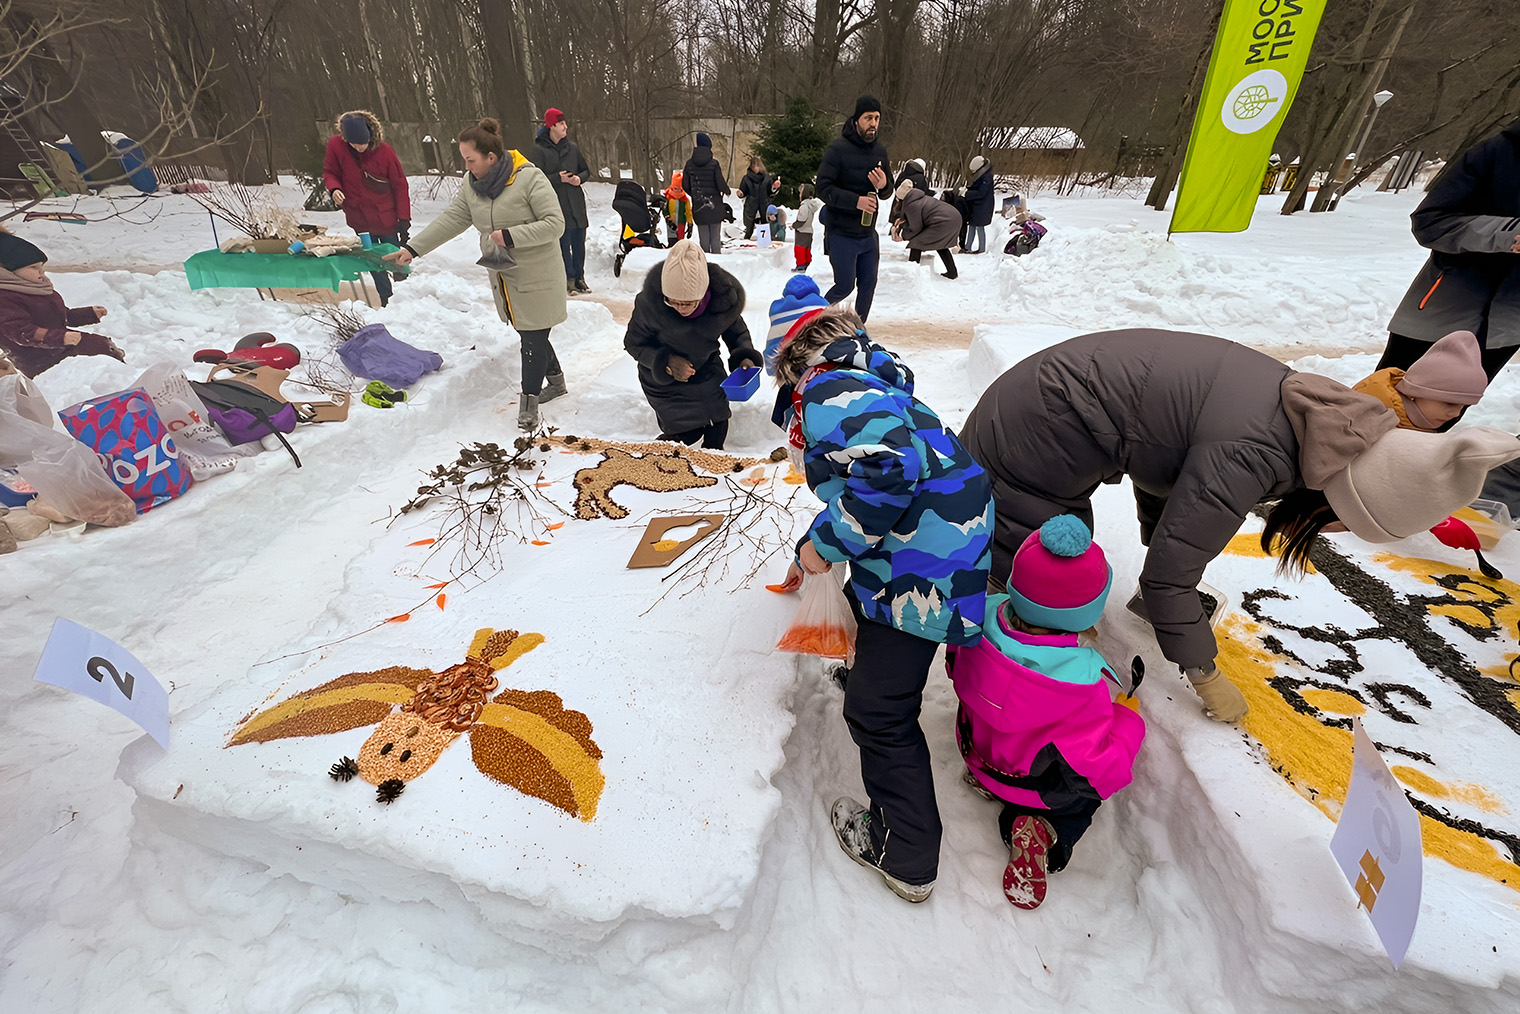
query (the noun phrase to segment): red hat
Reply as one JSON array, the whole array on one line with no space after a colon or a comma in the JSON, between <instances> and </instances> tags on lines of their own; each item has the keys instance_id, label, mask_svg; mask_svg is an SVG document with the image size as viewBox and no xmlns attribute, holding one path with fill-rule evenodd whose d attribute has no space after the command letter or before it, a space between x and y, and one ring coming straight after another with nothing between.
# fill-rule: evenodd
<instances>
[{"instance_id":1,"label":"red hat","mask_svg":"<svg viewBox=\"0 0 1520 1014\"><path fill-rule=\"evenodd\" d=\"M563 111L557 108L551 107L545 111L544 118L544 124L547 126L552 126L567 119Z\"/></svg>"}]
</instances>

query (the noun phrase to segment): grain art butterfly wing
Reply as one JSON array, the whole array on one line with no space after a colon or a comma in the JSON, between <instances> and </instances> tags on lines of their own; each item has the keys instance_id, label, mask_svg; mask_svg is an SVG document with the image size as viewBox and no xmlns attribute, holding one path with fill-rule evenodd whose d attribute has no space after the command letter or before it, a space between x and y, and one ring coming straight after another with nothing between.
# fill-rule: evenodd
<instances>
[{"instance_id":1,"label":"grain art butterfly wing","mask_svg":"<svg viewBox=\"0 0 1520 1014\"><path fill-rule=\"evenodd\" d=\"M599 762L603 754L591 737L592 723L582 712L564 709L560 696L550 691L524 691L505 689L485 706L477 723L469 730L473 763L486 776L553 805L587 823L594 818L604 783Z\"/></svg>"},{"instance_id":2,"label":"grain art butterfly wing","mask_svg":"<svg viewBox=\"0 0 1520 1014\"><path fill-rule=\"evenodd\" d=\"M391 712L392 708L410 699L420 682L432 675L430 670L393 666L377 671L346 674L312 689L297 694L246 719L234 733L226 746L234 746L286 738L326 735L377 723Z\"/></svg>"}]
</instances>

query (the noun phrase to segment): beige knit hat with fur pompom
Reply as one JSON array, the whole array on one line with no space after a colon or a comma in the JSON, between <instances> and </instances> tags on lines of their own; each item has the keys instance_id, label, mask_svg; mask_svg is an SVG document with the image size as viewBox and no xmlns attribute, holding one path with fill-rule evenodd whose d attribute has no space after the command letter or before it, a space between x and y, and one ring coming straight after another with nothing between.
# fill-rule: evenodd
<instances>
[{"instance_id":1,"label":"beige knit hat with fur pompom","mask_svg":"<svg viewBox=\"0 0 1520 1014\"><path fill-rule=\"evenodd\" d=\"M705 255L698 243L684 238L672 246L663 265L661 279L662 293L667 299L678 302L693 302L701 300L709 288L709 273Z\"/></svg>"}]
</instances>

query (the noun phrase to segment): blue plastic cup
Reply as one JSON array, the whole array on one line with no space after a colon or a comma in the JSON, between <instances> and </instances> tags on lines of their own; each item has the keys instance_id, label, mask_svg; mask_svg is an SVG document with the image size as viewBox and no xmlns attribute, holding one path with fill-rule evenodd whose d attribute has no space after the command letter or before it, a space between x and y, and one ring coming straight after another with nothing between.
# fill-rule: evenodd
<instances>
[{"instance_id":1,"label":"blue plastic cup","mask_svg":"<svg viewBox=\"0 0 1520 1014\"><path fill-rule=\"evenodd\" d=\"M357 235L361 243L361 249L368 250L372 248L372 239L370 233L366 232L362 232Z\"/></svg>"},{"instance_id":2,"label":"blue plastic cup","mask_svg":"<svg viewBox=\"0 0 1520 1014\"><path fill-rule=\"evenodd\" d=\"M289 253L293 255L298 254L305 250L305 244L300 241L293 241L288 248Z\"/></svg>"}]
</instances>

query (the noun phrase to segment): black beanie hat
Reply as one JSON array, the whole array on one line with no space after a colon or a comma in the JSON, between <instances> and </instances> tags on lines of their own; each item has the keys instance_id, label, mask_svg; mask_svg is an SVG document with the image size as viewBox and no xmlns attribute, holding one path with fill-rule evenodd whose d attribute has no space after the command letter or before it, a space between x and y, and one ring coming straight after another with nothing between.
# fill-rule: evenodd
<instances>
[{"instance_id":1,"label":"black beanie hat","mask_svg":"<svg viewBox=\"0 0 1520 1014\"><path fill-rule=\"evenodd\" d=\"M696 146L712 148L711 140L708 134L704 132L698 132L695 139Z\"/></svg>"},{"instance_id":2,"label":"black beanie hat","mask_svg":"<svg viewBox=\"0 0 1520 1014\"><path fill-rule=\"evenodd\" d=\"M873 96L869 95L863 95L858 98L852 118L857 120L864 114L868 112L875 112L879 113L883 110L880 101Z\"/></svg>"},{"instance_id":3,"label":"black beanie hat","mask_svg":"<svg viewBox=\"0 0 1520 1014\"><path fill-rule=\"evenodd\" d=\"M343 116L340 121L340 132L346 142L353 144L370 144L373 140L372 131L368 121L364 116L358 113L350 113Z\"/></svg>"},{"instance_id":4,"label":"black beanie hat","mask_svg":"<svg viewBox=\"0 0 1520 1014\"><path fill-rule=\"evenodd\" d=\"M22 267L47 262L47 256L34 244L14 234L3 232L0 236L0 267L13 272Z\"/></svg>"}]
</instances>

